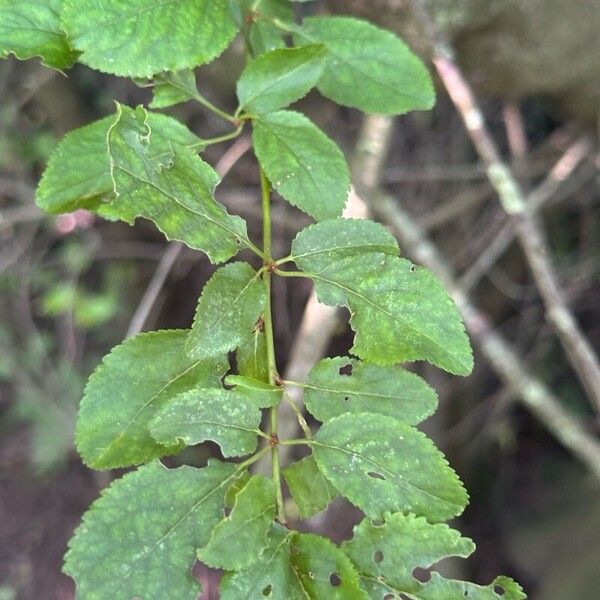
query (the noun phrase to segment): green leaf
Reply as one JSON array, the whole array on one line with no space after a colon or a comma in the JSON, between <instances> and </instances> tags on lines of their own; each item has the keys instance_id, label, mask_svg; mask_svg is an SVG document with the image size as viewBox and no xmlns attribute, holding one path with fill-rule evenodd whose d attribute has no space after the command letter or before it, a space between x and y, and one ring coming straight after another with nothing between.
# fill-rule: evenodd
<instances>
[{"instance_id":1,"label":"green leaf","mask_svg":"<svg viewBox=\"0 0 600 600\"><path fill-rule=\"evenodd\" d=\"M181 71L164 73L158 74L154 79L154 93L153 98L150 104L150 108L166 108L196 98L198 94L195 74L193 69L186 69Z\"/></svg>"},{"instance_id":2,"label":"green leaf","mask_svg":"<svg viewBox=\"0 0 600 600\"><path fill-rule=\"evenodd\" d=\"M406 593L418 590L422 585L413 575L413 570L418 567L426 569L446 557L453 556L467 557L476 549L472 541L444 524L430 524L424 518L409 514L396 513L386 515L384 523L380 525L373 524L368 518L355 527L352 540L343 544L342 548L357 567L364 580L364 587L370 591L373 598L381 598L390 592Z\"/></svg>"},{"instance_id":3,"label":"green leaf","mask_svg":"<svg viewBox=\"0 0 600 600\"><path fill-rule=\"evenodd\" d=\"M449 372L467 376L473 368L472 351L459 312L440 282L430 271L414 265L408 260L376 253L369 253L364 255L332 262L318 273L305 268L301 260L296 261L315 282L318 299L327 304L349 306L351 313L351 325L356 334L351 352L368 361L383 365L416 360L426 360Z\"/></svg>"},{"instance_id":4,"label":"green leaf","mask_svg":"<svg viewBox=\"0 0 600 600\"><path fill-rule=\"evenodd\" d=\"M247 27L249 22L248 37L252 51L256 56L277 48L284 48L286 45L282 35L282 31L272 23L270 19L277 19L285 23L293 22L293 5L286 0L244 0L240 0L231 4L239 28Z\"/></svg>"},{"instance_id":5,"label":"green leaf","mask_svg":"<svg viewBox=\"0 0 600 600\"><path fill-rule=\"evenodd\" d=\"M408 514L386 514L384 523L376 525L365 518L355 529L353 539L344 543L342 548L355 564L360 572L363 586L373 600L389 599L434 600L451 600L466 597L477 600L521 600L525 598L520 587L510 579L501 577L485 587L465 582L444 579L434 571L429 582L422 583L412 575L416 567L427 569L444 558L454 556L466 558L476 549L472 541L444 524L430 524L423 518Z\"/></svg>"},{"instance_id":6,"label":"green leaf","mask_svg":"<svg viewBox=\"0 0 600 600\"><path fill-rule=\"evenodd\" d=\"M221 600L235 600L266 597L272 600L304 600L308 599L347 600L367 600L367 594L360 588L358 574L349 560L340 549L328 540L319 536L288 531L277 525L271 531L269 546L258 560L248 568L226 575L221 582Z\"/></svg>"},{"instance_id":7,"label":"green leaf","mask_svg":"<svg viewBox=\"0 0 600 600\"><path fill-rule=\"evenodd\" d=\"M150 463L114 482L91 507L86 513L72 540L66 557L64 571L76 580L78 598L95 599L128 600L139 598L146 600L163 600L167 598L182 600L195 600L199 592L198 584L191 575L196 550L208 542L211 531L222 517L225 493L240 471L235 465L211 461L206 468L196 469L185 466L170 471L159 463Z\"/></svg>"},{"instance_id":8,"label":"green leaf","mask_svg":"<svg viewBox=\"0 0 600 600\"><path fill-rule=\"evenodd\" d=\"M198 558L210 567L232 570L244 568L256 561L268 544L267 534L274 518L276 509L275 488L272 481L261 475L255 475L248 482L238 493L231 513L214 528L209 541L206 546L198 551Z\"/></svg>"},{"instance_id":9,"label":"green leaf","mask_svg":"<svg viewBox=\"0 0 600 600\"><path fill-rule=\"evenodd\" d=\"M225 495L225 509L228 510L232 509L235 504L236 499L237 495L245 486L248 482L253 476L248 470L244 470L237 478L229 487Z\"/></svg>"},{"instance_id":10,"label":"green leaf","mask_svg":"<svg viewBox=\"0 0 600 600\"><path fill-rule=\"evenodd\" d=\"M232 386L236 386L241 389L245 389L266 393L281 394L282 388L266 383L263 381L244 376L236 375L227 375L224 380L224 384Z\"/></svg>"},{"instance_id":11,"label":"green leaf","mask_svg":"<svg viewBox=\"0 0 600 600\"><path fill-rule=\"evenodd\" d=\"M174 146L171 155L164 158L159 166L151 160L149 141L151 131L146 121L147 112L139 106L136 110L118 104L117 119L108 132L108 146L116 198L111 204L104 207L101 214L120 219L132 224L137 217L143 217L153 221L168 239L175 239L183 242L192 248L205 252L212 262L222 262L235 255L242 246L250 247L245 222L239 217L229 215L223 206L214 199L214 190L219 181L217 173L190 150L180 146Z\"/></svg>"},{"instance_id":12,"label":"green leaf","mask_svg":"<svg viewBox=\"0 0 600 600\"><path fill-rule=\"evenodd\" d=\"M236 600L261 598L265 597L271 600L305 600L309 598L299 581L298 576L291 562L291 543L296 533L276 524L271 529L268 546L264 551L250 567L230 573L225 574L221 581L220 588L220 600Z\"/></svg>"},{"instance_id":13,"label":"green leaf","mask_svg":"<svg viewBox=\"0 0 600 600\"><path fill-rule=\"evenodd\" d=\"M510 578L504 577L498 577L494 582L487 586L481 586L471 583L461 581L444 579L440 574L433 572L430 581L422 585L419 591L405 595L410 600L448 600L468 598L468 600L525 600L527 596L523 592L522 588ZM372 597L378 599L382 596L378 594Z\"/></svg>"},{"instance_id":14,"label":"green leaf","mask_svg":"<svg viewBox=\"0 0 600 600\"><path fill-rule=\"evenodd\" d=\"M228 457L248 455L256 450L261 414L257 406L243 395L229 390L210 388L204 389L198 388L179 395L154 417L149 426L152 436L163 445L174 445L180 440L187 445L193 445L210 440L220 444L223 456Z\"/></svg>"},{"instance_id":15,"label":"green leaf","mask_svg":"<svg viewBox=\"0 0 600 600\"><path fill-rule=\"evenodd\" d=\"M284 22L291 22L293 19L293 7L288 0L238 0L232 3L232 12L238 28L241 28L250 21L254 22L268 18L273 18L278 19Z\"/></svg>"},{"instance_id":16,"label":"green leaf","mask_svg":"<svg viewBox=\"0 0 600 600\"><path fill-rule=\"evenodd\" d=\"M445 521L460 514L466 505L468 497L460 481L443 456L425 435L406 423L387 416L365 413L361 414L346 414L332 419L323 425L312 442L314 455L320 470L341 493L372 518L381 519L386 512L412 512L433 522Z\"/></svg>"},{"instance_id":17,"label":"green leaf","mask_svg":"<svg viewBox=\"0 0 600 600\"><path fill-rule=\"evenodd\" d=\"M178 394L196 387L220 387L220 380L229 367L226 357L222 356L200 361L190 358L185 351L186 331L173 330L140 334L127 340L115 348L105 357L89 379L80 407L76 433L76 445L83 460L88 466L98 469L109 469L139 464L180 450L180 444L163 445L156 442L149 433L148 425L158 410L170 403Z\"/></svg>"},{"instance_id":18,"label":"green leaf","mask_svg":"<svg viewBox=\"0 0 600 600\"><path fill-rule=\"evenodd\" d=\"M435 392L421 377L395 366L379 366L348 358L339 357L330 359L324 359L315 365L309 374L305 385L304 400L306 407L315 418L323 422L345 413L369 412L394 417L413 425L418 424L434 413L437 406L437 397ZM351 369L351 373L345 374L347 369Z\"/></svg>"},{"instance_id":19,"label":"green leaf","mask_svg":"<svg viewBox=\"0 0 600 600\"><path fill-rule=\"evenodd\" d=\"M307 519L326 509L336 496L337 491L320 472L313 456L309 455L286 468L283 473L291 495L295 502L301 517Z\"/></svg>"},{"instance_id":20,"label":"green leaf","mask_svg":"<svg viewBox=\"0 0 600 600\"><path fill-rule=\"evenodd\" d=\"M298 233L293 242L291 257L304 271L319 272L327 267L334 261L357 256L370 252L377 252L397 257L399 250L397 240L380 224L366 219L333 219L311 225Z\"/></svg>"},{"instance_id":21,"label":"green leaf","mask_svg":"<svg viewBox=\"0 0 600 600\"><path fill-rule=\"evenodd\" d=\"M274 386L256 379L238 375L227 375L224 380L225 385L236 387L236 392L241 394L261 408L266 408L278 405L281 401L283 392L283 387Z\"/></svg>"},{"instance_id":22,"label":"green leaf","mask_svg":"<svg viewBox=\"0 0 600 600\"><path fill-rule=\"evenodd\" d=\"M228 0L185 0L162 2L151 0L132 0L125 2L118 0L64 0L63 22L75 48L82 52L80 61L97 70L122 76L151 78L153 74L165 71L177 71L207 63L222 53L236 34L237 29L231 13Z\"/></svg>"},{"instance_id":23,"label":"green leaf","mask_svg":"<svg viewBox=\"0 0 600 600\"><path fill-rule=\"evenodd\" d=\"M281 30L268 21L262 20L258 20L250 25L248 37L253 54L257 56L276 49L282 48L286 48L286 44L283 38Z\"/></svg>"},{"instance_id":24,"label":"green leaf","mask_svg":"<svg viewBox=\"0 0 600 600\"><path fill-rule=\"evenodd\" d=\"M298 534L294 539L291 559L299 578L308 598L335 600L367 600L367 596L360 587L358 574L350 561L341 550L329 540L320 536L311 534Z\"/></svg>"},{"instance_id":25,"label":"green leaf","mask_svg":"<svg viewBox=\"0 0 600 600\"><path fill-rule=\"evenodd\" d=\"M295 36L296 44L317 43L326 44L329 56L325 70L318 87L322 94L340 104L357 108L368 113L401 114L414 110L429 110L435 102L434 88L428 72L423 64L398 37L367 22L349 17L336 16L306 18Z\"/></svg>"},{"instance_id":26,"label":"green leaf","mask_svg":"<svg viewBox=\"0 0 600 600\"><path fill-rule=\"evenodd\" d=\"M237 94L241 108L251 113L257 114L274 111L287 106L306 95L316 84L323 72L325 57L325 47L321 45L312 45L299 48L289 48L272 50L251 61L246 67L237 83Z\"/></svg>"},{"instance_id":27,"label":"green leaf","mask_svg":"<svg viewBox=\"0 0 600 600\"><path fill-rule=\"evenodd\" d=\"M254 127L253 138L256 154L261 165L275 189L289 202L317 220L339 217L344 209L350 185L349 171L344 156L334 142L330 139L308 119L299 113L291 111L281 111L274 113L262 115L253 120Z\"/></svg>"},{"instance_id":28,"label":"green leaf","mask_svg":"<svg viewBox=\"0 0 600 600\"><path fill-rule=\"evenodd\" d=\"M256 327L251 336L241 341L236 352L236 362L238 371L240 375L263 381L268 381L269 377L267 356L266 351L266 338L263 330L259 327Z\"/></svg>"},{"instance_id":29,"label":"green leaf","mask_svg":"<svg viewBox=\"0 0 600 600\"><path fill-rule=\"evenodd\" d=\"M77 53L73 51L66 36L61 27L60 16L62 0L0 0L0 58L4 58L12 53L19 59L24 60L34 57L40 57L44 65L59 70L72 66L77 57Z\"/></svg>"},{"instance_id":30,"label":"green leaf","mask_svg":"<svg viewBox=\"0 0 600 600\"><path fill-rule=\"evenodd\" d=\"M58 145L52 154L36 193L36 202L41 209L52 214L68 212L81 208L94 209L115 198L110 169L110 159L107 146L108 131L115 119L114 114L91 124L68 133ZM151 130L149 154L152 162L158 164L166 156L170 156L172 145L191 146L199 147L200 140L182 124L170 117L156 113L148 113L148 125Z\"/></svg>"},{"instance_id":31,"label":"green leaf","mask_svg":"<svg viewBox=\"0 0 600 600\"><path fill-rule=\"evenodd\" d=\"M257 273L245 262L234 262L218 269L205 286L199 300L192 329L188 341L188 350L191 355L200 358L233 350L246 338L252 335L257 321L264 310L266 299L266 289Z\"/></svg>"}]
</instances>

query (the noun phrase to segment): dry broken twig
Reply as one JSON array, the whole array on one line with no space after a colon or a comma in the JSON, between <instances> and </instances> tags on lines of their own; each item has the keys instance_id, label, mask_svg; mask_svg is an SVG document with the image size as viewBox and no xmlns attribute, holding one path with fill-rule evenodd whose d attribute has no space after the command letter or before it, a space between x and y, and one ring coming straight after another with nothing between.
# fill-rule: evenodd
<instances>
[{"instance_id":1,"label":"dry broken twig","mask_svg":"<svg viewBox=\"0 0 600 600\"><path fill-rule=\"evenodd\" d=\"M545 306L547 319L553 326L575 371L595 408L600 412L600 366L598 359L568 307L558 283L549 257L549 253L541 223L535 218L522 189L509 167L505 164L489 131L475 95L454 58L454 52L437 27L421 0L411 0L411 5L427 36L433 51L433 62L444 86L464 122L470 138L481 160L486 166L488 177L498 196L503 209L509 217L524 253Z\"/></svg>"}]
</instances>

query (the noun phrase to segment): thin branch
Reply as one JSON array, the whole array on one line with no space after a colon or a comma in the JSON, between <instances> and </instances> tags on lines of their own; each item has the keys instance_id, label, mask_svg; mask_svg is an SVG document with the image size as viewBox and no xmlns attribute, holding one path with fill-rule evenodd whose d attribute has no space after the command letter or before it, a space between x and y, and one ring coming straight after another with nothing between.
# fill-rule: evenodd
<instances>
[{"instance_id":1,"label":"thin branch","mask_svg":"<svg viewBox=\"0 0 600 600\"><path fill-rule=\"evenodd\" d=\"M169 244L157 267L146 289L130 322L126 335L127 338L136 335L141 332L152 309L177 259L185 246L180 242L177 242Z\"/></svg>"},{"instance_id":2,"label":"thin branch","mask_svg":"<svg viewBox=\"0 0 600 600\"><path fill-rule=\"evenodd\" d=\"M564 298L549 258L549 253L541 223L534 218L522 189L511 170L503 161L485 122L484 117L472 90L454 59L453 51L438 29L420 0L410 1L430 40L433 50L433 62L446 89L465 125L470 138L482 161L486 166L489 180L497 193L504 210L509 217L525 255L545 306L547 319L553 326L577 375L596 409L600 412L600 364L588 341L583 335Z\"/></svg>"},{"instance_id":3,"label":"thin branch","mask_svg":"<svg viewBox=\"0 0 600 600\"><path fill-rule=\"evenodd\" d=\"M538 211L551 201L566 197L585 182L590 180L598 171L595 167L588 168L577 180L573 180L573 174L592 150L592 144L588 137L584 136L569 146L544 179L529 195L526 202L529 210L533 212ZM510 223L505 223L487 248L461 277L461 284L468 290L472 289L490 270L507 250L517 235ZM572 186L565 185L568 181Z\"/></svg>"}]
</instances>

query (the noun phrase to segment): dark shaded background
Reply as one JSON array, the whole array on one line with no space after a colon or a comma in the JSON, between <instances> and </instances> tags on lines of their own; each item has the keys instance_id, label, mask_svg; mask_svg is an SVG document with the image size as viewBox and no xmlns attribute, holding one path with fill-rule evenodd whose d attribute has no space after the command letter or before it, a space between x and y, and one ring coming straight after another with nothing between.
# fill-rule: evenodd
<instances>
[{"instance_id":1,"label":"dark shaded background","mask_svg":"<svg viewBox=\"0 0 600 600\"><path fill-rule=\"evenodd\" d=\"M149 101L149 92L125 80L98 74L78 65L65 78L36 64L0 61L0 599L72 599L73 585L59 572L66 543L85 508L118 473L96 473L83 468L72 447L73 422L85 380L100 358L124 337L132 315L165 249L165 243L150 223L140 222L134 228L102 221L82 212L53 218L39 212L33 202L33 191L50 153L63 133L112 112L114 99L133 105ZM589 135L589 152L548 203L543 215L549 235L553 263L573 312L596 349L600 340L599 272L600 162L596 144L600 91L599 7L593 2L470 0L460 4L439 0L433 4L480 96L494 136L526 188L533 188L580 135ZM455 575L487 584L499 571L518 578L534 600L600 599L600 496L598 484L506 390L481 357L476 354L476 370L465 380L419 365L418 370L440 391L440 411L425 427L447 454L471 492L471 504L457 526L476 541L479 550L470 560L445 565ZM426 228L457 272L471 282L473 296L535 374L596 434L599 424L550 327L520 249L514 243L496 265L477 276L472 267L505 223L502 211L449 100L441 91L435 111L398 118L383 181L386 189ZM154 328L189 327L200 289L213 269L205 257L187 250L179 256L145 327ZM246 153L220 187L219 199L249 220L250 235L260 240L259 195L255 159ZM283 369L310 289L304 282L275 280L275 315L279 366ZM336 106L314 93L300 107L351 155L363 117L355 111ZM389 28L402 31L425 56L427 51L402 0L329 2L334 11L367 13ZM213 64L198 71L199 89L218 104L234 110L233 82L243 63L239 45ZM285 255L292 235L309 221L289 205L278 201L275 208L275 253ZM308 525L338 540L349 537L357 513L341 502L330 509L328 516ZM225 132L220 122L191 103L170 110L204 138ZM204 444L176 460L201 465L216 448ZM344 326L335 335L328 352L345 353L351 345L350 332ZM508 142L507 131L522 132L526 143L518 155ZM214 165L228 146L211 147L204 157ZM211 590L206 596L215 597L216 575L198 571Z\"/></svg>"}]
</instances>

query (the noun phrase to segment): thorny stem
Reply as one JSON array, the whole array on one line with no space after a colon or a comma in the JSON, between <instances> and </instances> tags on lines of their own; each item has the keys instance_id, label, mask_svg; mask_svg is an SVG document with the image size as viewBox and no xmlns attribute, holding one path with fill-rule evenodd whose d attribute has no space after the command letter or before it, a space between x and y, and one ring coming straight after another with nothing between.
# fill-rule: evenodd
<instances>
[{"instance_id":1,"label":"thorny stem","mask_svg":"<svg viewBox=\"0 0 600 600\"><path fill-rule=\"evenodd\" d=\"M272 258L272 231L271 214L270 183L261 167L260 174L262 197L263 229L263 249L264 271L262 276L266 291L266 303L264 315L264 329L266 340L269 384L276 385L279 377L277 372L274 341L271 300ZM277 406L270 408L270 435L272 442L271 448L272 468L272 477L276 488L277 500L277 512L278 520L284 525L286 521L282 491L277 432L278 428L278 421Z\"/></svg>"}]
</instances>

